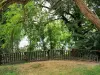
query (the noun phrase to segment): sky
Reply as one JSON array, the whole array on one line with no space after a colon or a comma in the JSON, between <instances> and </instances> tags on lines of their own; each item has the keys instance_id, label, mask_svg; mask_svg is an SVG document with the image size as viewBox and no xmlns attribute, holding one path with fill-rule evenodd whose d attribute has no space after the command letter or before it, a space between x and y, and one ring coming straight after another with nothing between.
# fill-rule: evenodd
<instances>
[{"instance_id":1,"label":"sky","mask_svg":"<svg viewBox=\"0 0 100 75\"><path fill-rule=\"evenodd\" d=\"M20 42L19 47L20 48L24 47L28 45L29 45L28 39L26 35Z\"/></svg>"}]
</instances>

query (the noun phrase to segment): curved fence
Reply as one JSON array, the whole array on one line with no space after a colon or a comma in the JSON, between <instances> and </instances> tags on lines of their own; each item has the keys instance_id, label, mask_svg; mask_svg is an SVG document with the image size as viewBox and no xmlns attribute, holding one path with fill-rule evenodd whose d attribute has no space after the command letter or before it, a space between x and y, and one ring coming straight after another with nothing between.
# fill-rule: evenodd
<instances>
[{"instance_id":1,"label":"curved fence","mask_svg":"<svg viewBox=\"0 0 100 75\"><path fill-rule=\"evenodd\" d=\"M10 53L1 54L0 57L0 64L8 64L11 63L9 64L15 63L24 62L28 61L26 62L37 61L53 60L85 60L98 62L99 60L99 52L94 50L95 51L91 50L93 51L89 50L49 50L45 51L39 51L25 52Z\"/></svg>"}]
</instances>

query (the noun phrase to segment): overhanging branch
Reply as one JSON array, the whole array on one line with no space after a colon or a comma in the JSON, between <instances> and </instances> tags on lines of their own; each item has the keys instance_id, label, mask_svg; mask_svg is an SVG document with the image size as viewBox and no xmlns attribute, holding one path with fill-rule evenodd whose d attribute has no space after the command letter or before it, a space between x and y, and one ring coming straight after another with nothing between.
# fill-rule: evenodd
<instances>
[{"instance_id":1,"label":"overhanging branch","mask_svg":"<svg viewBox=\"0 0 100 75\"><path fill-rule=\"evenodd\" d=\"M0 3L0 12L2 12L2 10L6 8L10 5L14 3L22 4L26 5L25 4L29 1L31 0L2 0Z\"/></svg>"},{"instance_id":2,"label":"overhanging branch","mask_svg":"<svg viewBox=\"0 0 100 75\"><path fill-rule=\"evenodd\" d=\"M86 17L94 24L95 24L98 29L100 30L100 19L87 7L83 0L73 0L79 8L80 10L85 16Z\"/></svg>"}]
</instances>

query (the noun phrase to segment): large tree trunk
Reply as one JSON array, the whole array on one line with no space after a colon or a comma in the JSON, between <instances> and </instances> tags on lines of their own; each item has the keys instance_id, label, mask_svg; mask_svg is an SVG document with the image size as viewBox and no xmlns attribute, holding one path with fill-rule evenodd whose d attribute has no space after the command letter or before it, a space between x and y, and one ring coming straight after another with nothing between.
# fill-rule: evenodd
<instances>
[{"instance_id":1,"label":"large tree trunk","mask_svg":"<svg viewBox=\"0 0 100 75\"><path fill-rule=\"evenodd\" d=\"M100 29L100 19L87 7L83 0L73 0L79 8L80 10L85 16L86 17L94 24L95 24L98 29Z\"/></svg>"}]
</instances>

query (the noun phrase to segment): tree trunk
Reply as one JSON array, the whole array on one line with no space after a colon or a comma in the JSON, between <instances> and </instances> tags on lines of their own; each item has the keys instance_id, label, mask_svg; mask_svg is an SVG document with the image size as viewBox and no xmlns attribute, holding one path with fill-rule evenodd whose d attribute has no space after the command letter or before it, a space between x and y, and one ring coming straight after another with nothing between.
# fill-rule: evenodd
<instances>
[{"instance_id":1,"label":"tree trunk","mask_svg":"<svg viewBox=\"0 0 100 75\"><path fill-rule=\"evenodd\" d=\"M94 24L95 24L98 29L100 29L100 19L87 7L83 0L73 0L79 8L80 10L85 16L86 17Z\"/></svg>"},{"instance_id":2,"label":"tree trunk","mask_svg":"<svg viewBox=\"0 0 100 75\"><path fill-rule=\"evenodd\" d=\"M14 44L14 28L11 33L11 39L10 37L11 44L10 46L11 48L12 53L14 48L13 42Z\"/></svg>"}]
</instances>

